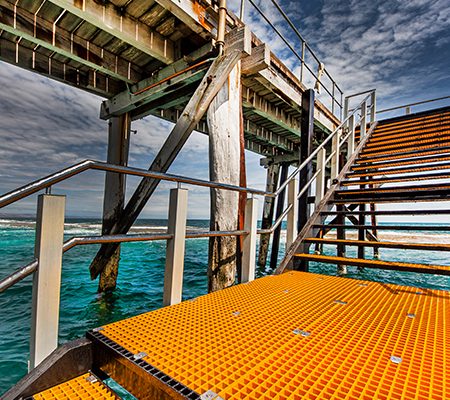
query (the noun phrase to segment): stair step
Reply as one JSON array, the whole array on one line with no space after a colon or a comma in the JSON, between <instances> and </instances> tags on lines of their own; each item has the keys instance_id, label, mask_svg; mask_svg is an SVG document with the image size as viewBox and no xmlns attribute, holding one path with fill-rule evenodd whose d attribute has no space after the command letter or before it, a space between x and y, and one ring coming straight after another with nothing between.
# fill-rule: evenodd
<instances>
[{"instance_id":1,"label":"stair step","mask_svg":"<svg viewBox=\"0 0 450 400\"><path fill-rule=\"evenodd\" d=\"M380 121L377 127L377 131L373 134L381 135L379 134L388 134L394 131L398 131L400 129L416 128L418 126L425 126L439 123L446 124L450 119L450 114L447 112L439 115L435 115L427 118L411 118L410 120L396 123L387 123Z\"/></svg>"},{"instance_id":2,"label":"stair step","mask_svg":"<svg viewBox=\"0 0 450 400\"><path fill-rule=\"evenodd\" d=\"M416 143L420 143L424 142L428 140L437 139L443 137L448 137L450 134L450 127L438 130L430 130L425 132L419 131L414 134L410 134L400 135L392 138L386 139L375 139L371 137L367 143L364 149L370 150L381 147L392 145L397 145L402 146L408 144L412 142Z\"/></svg>"},{"instance_id":3,"label":"stair step","mask_svg":"<svg viewBox=\"0 0 450 400\"><path fill-rule=\"evenodd\" d=\"M406 127L394 128L389 131L380 131L376 130L371 137L371 140L388 140L396 138L403 137L407 135L414 135L419 132L433 131L440 130L442 131L446 129L450 126L450 117L444 121L430 121L430 123L424 124L419 126L415 125L410 125Z\"/></svg>"},{"instance_id":4,"label":"stair step","mask_svg":"<svg viewBox=\"0 0 450 400\"><path fill-rule=\"evenodd\" d=\"M153 331L142 330L143 322L141 321L135 325L129 324L124 320L87 332L86 337L94 343L94 357L97 367L138 399L184 399L199 400L201 395L146 361L148 357L147 353L141 349L133 350L139 348L144 340L152 340ZM145 315L151 314L147 313L133 318L140 319ZM160 324L169 323L163 319ZM152 315L157 315L156 311ZM109 335L104 334L109 331ZM109 329L110 325L114 327Z\"/></svg>"},{"instance_id":5,"label":"stair step","mask_svg":"<svg viewBox=\"0 0 450 400\"><path fill-rule=\"evenodd\" d=\"M108 399L120 399L117 395L99 379L93 373L87 373L80 376L43 391L32 396L34 400L49 400L53 399L58 400L89 399L95 400Z\"/></svg>"},{"instance_id":6,"label":"stair step","mask_svg":"<svg viewBox=\"0 0 450 400\"><path fill-rule=\"evenodd\" d=\"M450 153L450 146L448 146L443 148L433 149L425 151L419 151L415 150L396 154L387 153L372 157L366 156L361 157L357 158L355 162L358 164L371 163L383 161L399 160L404 159L408 159L432 155L446 154Z\"/></svg>"},{"instance_id":7,"label":"stair step","mask_svg":"<svg viewBox=\"0 0 450 400\"><path fill-rule=\"evenodd\" d=\"M391 145L382 146L372 149L364 149L360 154L361 157L365 157L383 154L386 154L386 152L393 153L393 154L412 150L428 150L432 148L439 147L447 147L448 145L450 136L447 136L439 138L415 142L410 142L409 144L401 145L402 146L393 144Z\"/></svg>"},{"instance_id":8,"label":"stair step","mask_svg":"<svg viewBox=\"0 0 450 400\"><path fill-rule=\"evenodd\" d=\"M377 269L381 269L403 271L421 273L443 275L450 275L450 266L431 265L384 261L378 260L369 260L363 259L320 255L310 254L295 254L295 258L307 261L353 266Z\"/></svg>"},{"instance_id":9,"label":"stair step","mask_svg":"<svg viewBox=\"0 0 450 400\"><path fill-rule=\"evenodd\" d=\"M336 190L335 193L337 197L336 198L356 196L367 195L377 195L382 196L395 194L400 193L413 192L414 195L419 195L418 191L419 192L426 192L431 194L450 193L450 184L447 183L437 186L433 184L415 185L395 187L381 188L354 189L344 190Z\"/></svg>"},{"instance_id":10,"label":"stair step","mask_svg":"<svg viewBox=\"0 0 450 400\"><path fill-rule=\"evenodd\" d=\"M351 180L347 179L342 181L340 185L347 186L375 185L377 185L389 183L408 182L428 180L450 179L450 173L447 172L445 173L426 174L420 175L410 175L398 177L383 178L363 180L361 179L355 180ZM450 164L449 167L450 170Z\"/></svg>"},{"instance_id":11,"label":"stair step","mask_svg":"<svg viewBox=\"0 0 450 400\"><path fill-rule=\"evenodd\" d=\"M413 209L409 210L386 210L364 211L355 211L351 210L345 211L323 211L319 214L324 215L338 215L342 214L367 215L381 215L385 216L400 215L450 215L450 210L441 209L431 210L416 210Z\"/></svg>"},{"instance_id":12,"label":"stair step","mask_svg":"<svg viewBox=\"0 0 450 400\"><path fill-rule=\"evenodd\" d=\"M360 247L376 247L401 249L410 250L418 250L441 251L450 251L450 244L437 244L413 243L395 242L373 241L351 240L336 239L318 238L306 238L304 241L308 243L326 244L335 245L357 246Z\"/></svg>"},{"instance_id":13,"label":"stair step","mask_svg":"<svg viewBox=\"0 0 450 400\"><path fill-rule=\"evenodd\" d=\"M401 161L389 162L365 163L359 163L351 168L354 171L364 170L379 169L393 167L399 167L409 165L421 165L425 164L436 163L444 161L450 161L450 156L448 153L437 155L439 156L434 155L418 158L417 157L405 159Z\"/></svg>"},{"instance_id":14,"label":"stair step","mask_svg":"<svg viewBox=\"0 0 450 400\"><path fill-rule=\"evenodd\" d=\"M413 173L430 171L450 169L450 162L444 162L428 166L421 166L400 168L384 169L366 172L354 171L347 173L345 177L367 177L389 175L395 175Z\"/></svg>"},{"instance_id":15,"label":"stair step","mask_svg":"<svg viewBox=\"0 0 450 400\"><path fill-rule=\"evenodd\" d=\"M361 229L368 230L377 229L375 230L409 231L433 231L450 232L450 226L428 226L406 225L370 225L336 224L314 224L313 227L319 229L337 229L337 228L349 230L359 230Z\"/></svg>"}]
</instances>

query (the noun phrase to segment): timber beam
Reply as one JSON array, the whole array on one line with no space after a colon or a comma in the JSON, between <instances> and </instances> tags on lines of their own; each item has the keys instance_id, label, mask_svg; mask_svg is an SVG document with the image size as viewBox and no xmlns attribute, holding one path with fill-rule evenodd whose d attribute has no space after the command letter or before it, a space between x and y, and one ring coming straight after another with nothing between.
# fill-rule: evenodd
<instances>
[{"instance_id":1,"label":"timber beam","mask_svg":"<svg viewBox=\"0 0 450 400\"><path fill-rule=\"evenodd\" d=\"M258 94L253 90L243 86L243 106L245 114L252 113L256 114L294 135L300 139L300 125L299 121L300 115L298 112L296 117L290 113L287 113L285 109L277 106Z\"/></svg>"},{"instance_id":2,"label":"timber beam","mask_svg":"<svg viewBox=\"0 0 450 400\"><path fill-rule=\"evenodd\" d=\"M217 55L216 50L209 44L207 44L185 57L160 70L152 76L143 80L108 100L103 102L101 107L100 116L103 119L108 119L115 116L138 109L134 114L141 118L152 113L155 107L146 107L146 105L168 94L179 91L182 86L187 86L193 83L198 82L203 78L208 67ZM248 56L251 52L251 33L247 27L241 27L229 32L225 39L225 52L229 53L235 50L241 51L243 57Z\"/></svg>"},{"instance_id":3,"label":"timber beam","mask_svg":"<svg viewBox=\"0 0 450 400\"><path fill-rule=\"evenodd\" d=\"M205 74L208 67L212 61L204 59L214 54L211 45L209 44L202 47L188 56L181 59L162 69L150 77L143 80L133 85L128 89L120 93L108 100L103 101L100 112L100 118L104 119L108 119L114 116L118 116L136 109L143 109L145 105L164 96L172 92L178 91L181 87L201 80ZM146 115L145 111L138 111L140 119ZM151 113L152 108L148 108L147 115Z\"/></svg>"},{"instance_id":4,"label":"timber beam","mask_svg":"<svg viewBox=\"0 0 450 400\"><path fill-rule=\"evenodd\" d=\"M34 14L8 1L3 1L0 16L0 29L34 44L35 50L39 47L73 61L104 75L129 83L135 82L141 78L142 74L142 69L136 65L68 31L61 28L54 22L46 19L38 14ZM35 56L30 60L32 65L35 63Z\"/></svg>"},{"instance_id":5,"label":"timber beam","mask_svg":"<svg viewBox=\"0 0 450 400\"><path fill-rule=\"evenodd\" d=\"M157 32L152 30L148 26L126 14L120 14L117 7L113 4L109 2L100 2L93 0L47 0L51 3L89 23L99 29L106 32L150 56L166 64L174 63L174 43Z\"/></svg>"}]
</instances>

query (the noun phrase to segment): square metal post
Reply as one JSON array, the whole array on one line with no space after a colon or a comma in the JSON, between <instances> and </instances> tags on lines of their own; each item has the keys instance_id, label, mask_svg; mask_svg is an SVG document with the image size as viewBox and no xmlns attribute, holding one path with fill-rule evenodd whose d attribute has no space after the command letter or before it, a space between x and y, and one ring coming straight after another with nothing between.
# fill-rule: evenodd
<instances>
[{"instance_id":1,"label":"square metal post","mask_svg":"<svg viewBox=\"0 0 450 400\"><path fill-rule=\"evenodd\" d=\"M295 240L297 236L298 232L297 228L298 214L298 181L294 178L289 182L288 187L288 204L291 208L287 215L286 251L290 247Z\"/></svg>"},{"instance_id":2,"label":"square metal post","mask_svg":"<svg viewBox=\"0 0 450 400\"><path fill-rule=\"evenodd\" d=\"M316 183L316 190L315 203L316 207L321 201L324 196L326 188L326 163L325 165L326 159L326 149L322 148L317 155L317 160L316 167L319 172L317 176Z\"/></svg>"},{"instance_id":3,"label":"square metal post","mask_svg":"<svg viewBox=\"0 0 450 400\"><path fill-rule=\"evenodd\" d=\"M331 172L330 177L332 183L334 179L336 179L339 174L340 166L340 148L341 130L338 130L335 134L332 139L332 150L333 154L331 158Z\"/></svg>"},{"instance_id":4,"label":"square metal post","mask_svg":"<svg viewBox=\"0 0 450 400\"><path fill-rule=\"evenodd\" d=\"M59 314L62 259L62 251L64 231L65 203L65 196L47 195L38 195L38 201L36 231L35 256L39 262L38 268L34 275L33 281L30 350L30 370L33 369L57 348L58 341Z\"/></svg>"},{"instance_id":5,"label":"square metal post","mask_svg":"<svg viewBox=\"0 0 450 400\"><path fill-rule=\"evenodd\" d=\"M168 233L173 235L173 238L167 241L166 254L166 263L164 279L164 284L163 305L165 306L180 303L182 299L185 245L187 210L188 190L179 188L170 190L169 214L168 223Z\"/></svg>"},{"instance_id":6,"label":"square metal post","mask_svg":"<svg viewBox=\"0 0 450 400\"><path fill-rule=\"evenodd\" d=\"M376 93L374 90L371 94L371 114L370 112L371 117L370 119L371 123L374 123L376 119Z\"/></svg>"},{"instance_id":7,"label":"square metal post","mask_svg":"<svg viewBox=\"0 0 450 400\"><path fill-rule=\"evenodd\" d=\"M246 203L245 214L244 230L248 232L243 241L242 264L242 282L248 282L255 279L256 257L257 220L258 204L257 199L252 197L247 199Z\"/></svg>"},{"instance_id":8,"label":"square metal post","mask_svg":"<svg viewBox=\"0 0 450 400\"><path fill-rule=\"evenodd\" d=\"M350 116L348 123L348 127L350 135L349 134L348 145L348 159L354 153L355 149L355 116L354 114Z\"/></svg>"},{"instance_id":9,"label":"square metal post","mask_svg":"<svg viewBox=\"0 0 450 400\"><path fill-rule=\"evenodd\" d=\"M360 140L361 140L365 137L366 133L367 112L367 103L368 102L364 101L361 106L361 113L360 132Z\"/></svg>"}]
</instances>

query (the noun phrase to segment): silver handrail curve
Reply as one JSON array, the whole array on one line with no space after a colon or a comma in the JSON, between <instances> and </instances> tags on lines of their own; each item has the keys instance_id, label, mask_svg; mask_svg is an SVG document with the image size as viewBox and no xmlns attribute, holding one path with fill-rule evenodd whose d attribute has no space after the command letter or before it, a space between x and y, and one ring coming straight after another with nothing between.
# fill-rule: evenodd
<instances>
[{"instance_id":1,"label":"silver handrail curve","mask_svg":"<svg viewBox=\"0 0 450 400\"><path fill-rule=\"evenodd\" d=\"M73 237L64 242L62 249L63 254L76 246L97 244L114 243L120 243L143 242L162 240L169 240L173 238L173 234L163 233L153 233L149 234L135 234L115 235L87 236ZM15 272L0 280L0 294L9 288L32 274L37 270L39 263L37 259L19 268ZM186 239L206 238L208 237L243 236L248 234L248 231L239 230L235 231L186 231Z\"/></svg>"}]
</instances>

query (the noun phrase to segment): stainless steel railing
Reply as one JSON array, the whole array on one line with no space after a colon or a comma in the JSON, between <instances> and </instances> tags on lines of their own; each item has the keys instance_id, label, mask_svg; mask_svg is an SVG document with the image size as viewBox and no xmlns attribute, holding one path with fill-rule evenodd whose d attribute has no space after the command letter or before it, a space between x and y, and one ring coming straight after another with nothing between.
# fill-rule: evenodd
<instances>
[{"instance_id":1,"label":"stainless steel railing","mask_svg":"<svg viewBox=\"0 0 450 400\"><path fill-rule=\"evenodd\" d=\"M300 68L299 79L303 84L305 75L304 71L307 70L316 81L325 91L329 95L331 102L331 110L334 115L337 107L339 111L338 117L342 119L343 107L343 91L336 82L328 70L323 64L319 58L301 34L295 25L276 0L269 0L290 28L295 36L299 41L300 52L296 50L297 44L290 41L271 20L264 12L260 6L253 0L245 0L241 0L240 11L240 18L244 23L245 5L248 1L251 5L283 42L298 61L300 61ZM309 55L316 64L314 69L306 60ZM324 83L321 75L323 74L330 81L331 87Z\"/></svg>"},{"instance_id":2,"label":"stainless steel railing","mask_svg":"<svg viewBox=\"0 0 450 400\"><path fill-rule=\"evenodd\" d=\"M378 114L384 113L397 110L405 109L405 111L407 115L411 113L411 107L416 106L434 102L437 102L450 99L450 96L442 96L444 97L435 98L416 102L394 107L383 109L376 112Z\"/></svg>"},{"instance_id":3,"label":"stainless steel railing","mask_svg":"<svg viewBox=\"0 0 450 400\"><path fill-rule=\"evenodd\" d=\"M45 336L39 335L36 330L32 329L35 335L31 337L31 359L30 364L33 368L47 355L57 347L59 308L49 298L59 298L62 254L76 246L95 244L166 240L166 275L169 283L164 283L164 305L172 304L181 300L183 273L184 243L186 239L211 237L244 236L242 259L242 281L246 282L254 279L256 267L256 235L273 233L286 217L287 223L286 248L290 247L297 235L297 214L299 198L315 184L316 185L315 204L319 203L324 196L327 165L331 164L331 179L336 178L340 170L339 157L342 148L347 142L347 157L351 156L354 150L356 123L359 117L361 139L365 136L368 110L371 124L375 121L375 93L373 90L345 117L343 121L291 174L288 178L276 191L272 192L182 176L110 164L92 160L86 160L0 196L0 208L4 207L70 178L88 170L97 170L174 182L178 183L178 188L171 191L169 207L169 227L166 233L134 234L72 237L63 243L62 239L64 231L64 198L60 196L40 195L38 201L38 238L35 252L36 258L0 281L0 294L36 271L33 287L33 305L32 326L44 323L49 326ZM245 224L242 230L193 232L185 230L187 211L187 190L180 187L182 183L192 185L249 194L247 199ZM256 202L255 196L261 196L277 198L286 188L288 192L287 205L269 229L257 229ZM297 177L308 166L316 159L316 171L303 187L299 189ZM47 281L42 282L41 275L46 276Z\"/></svg>"}]
</instances>

